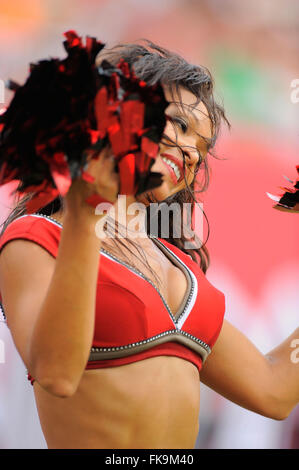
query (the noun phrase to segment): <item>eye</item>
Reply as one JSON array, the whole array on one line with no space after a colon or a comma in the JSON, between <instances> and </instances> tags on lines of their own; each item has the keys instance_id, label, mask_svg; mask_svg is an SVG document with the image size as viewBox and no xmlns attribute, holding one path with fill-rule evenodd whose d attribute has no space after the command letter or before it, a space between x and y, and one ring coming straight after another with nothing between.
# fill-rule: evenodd
<instances>
[{"instance_id":1,"label":"eye","mask_svg":"<svg viewBox=\"0 0 299 470\"><path fill-rule=\"evenodd\" d=\"M180 127L183 133L186 133L188 129L188 123L183 119L179 117L173 117L172 120L178 124L179 124Z\"/></svg>"}]
</instances>

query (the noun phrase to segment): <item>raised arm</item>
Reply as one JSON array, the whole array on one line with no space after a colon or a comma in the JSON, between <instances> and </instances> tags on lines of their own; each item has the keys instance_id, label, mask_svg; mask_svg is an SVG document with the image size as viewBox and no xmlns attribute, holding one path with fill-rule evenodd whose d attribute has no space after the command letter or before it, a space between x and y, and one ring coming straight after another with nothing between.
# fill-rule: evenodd
<instances>
[{"instance_id":1,"label":"raised arm","mask_svg":"<svg viewBox=\"0 0 299 470\"><path fill-rule=\"evenodd\" d=\"M225 319L221 332L210 354L204 364L201 374L201 381L206 385L229 400L249 410L267 417L278 420L285 419L299 402L299 327L294 331L287 339L274 349L265 355L261 353L247 337Z\"/></svg>"},{"instance_id":2,"label":"raised arm","mask_svg":"<svg viewBox=\"0 0 299 470\"><path fill-rule=\"evenodd\" d=\"M102 155L98 162L92 163L91 167L99 177L94 185L81 180L75 180L65 198L65 210L58 252L56 260L43 248L30 241L12 240L3 247L0 258L0 278L1 292L8 325L17 349L29 372L40 385L50 393L62 397L71 396L77 389L88 360L94 332L96 294L101 242L95 232L95 224L101 216L95 216L94 209L84 201L87 197L101 187L103 197L116 200L118 187L118 176L112 174L114 163Z\"/></svg>"},{"instance_id":3,"label":"raised arm","mask_svg":"<svg viewBox=\"0 0 299 470\"><path fill-rule=\"evenodd\" d=\"M11 241L3 248L0 258L0 283L7 323L16 347L27 369L39 385L51 393L62 397L71 395L77 387L87 362L93 336L94 326L95 299L99 257L100 242L86 222L65 217L58 252L56 260L42 247L30 241L17 239Z\"/></svg>"}]
</instances>

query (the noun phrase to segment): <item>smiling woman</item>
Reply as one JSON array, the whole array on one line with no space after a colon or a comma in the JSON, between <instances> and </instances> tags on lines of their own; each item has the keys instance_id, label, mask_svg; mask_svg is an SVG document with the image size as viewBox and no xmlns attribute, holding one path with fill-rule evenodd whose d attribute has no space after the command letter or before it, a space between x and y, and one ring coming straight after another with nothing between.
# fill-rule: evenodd
<instances>
[{"instance_id":1,"label":"smiling woman","mask_svg":"<svg viewBox=\"0 0 299 470\"><path fill-rule=\"evenodd\" d=\"M208 69L202 66L189 64L184 58L148 40L143 44L119 44L110 49L105 48L98 54L96 62L99 66L105 59L115 65L122 59L132 66L137 76L150 86L161 81L165 95L169 103L166 113L168 120L160 146L160 152L152 171L159 171L166 176L163 185L138 197L138 201L147 205L146 223L150 230L151 222L150 203L156 203L162 208L166 206L169 208L175 204L179 205L179 213L183 215L185 203L191 205L190 215L191 223L184 227L184 218L180 217L176 222L172 213L169 219L169 234L163 234L163 238L190 256L201 268L205 274L209 264L209 254L206 246L209 236L209 225L206 215L201 206L197 206L203 213L208 225L208 234L205 242L199 239L193 228L193 215L200 193L208 189L210 174L208 156L216 156L213 152L222 121L229 125L223 107L215 101L213 93L213 79ZM26 213L25 204L33 195L28 193L17 205L4 224L4 228L18 216ZM37 212L46 215L63 212L63 198L59 197L52 203L42 208ZM111 240L113 247L125 260L130 261L126 255L127 247L119 237L117 243ZM165 165L165 158L163 163L163 156L172 161L176 166L181 176L177 179L171 167ZM143 247L138 247L130 237L127 242L139 254ZM111 224L107 219L107 232L113 233L115 223ZM143 253L144 269L150 268ZM194 245L191 249L187 248L190 238ZM149 272L159 282L154 272ZM157 234L161 234L161 222ZM180 237L175 236L177 232L181 233ZM129 198L127 203L133 202ZM176 223L177 230L173 229Z\"/></svg>"},{"instance_id":2,"label":"smiling woman","mask_svg":"<svg viewBox=\"0 0 299 470\"><path fill-rule=\"evenodd\" d=\"M34 214L26 214L25 206L30 194L19 203L4 225L0 245L0 280L4 311L17 348L29 372L29 377L33 385L41 425L49 448L190 448L194 446L198 430L199 396L199 373L220 332L225 308L223 294L210 284L204 276L208 266L208 254L204 245L194 243L194 249L185 248L186 230L182 230L179 238L175 236L176 225L186 228L184 220L173 218L168 237L154 236L147 230L146 237L120 236L120 224L115 238L100 240L95 235L95 223L100 219L82 201L89 185L76 180L64 198L60 197ZM156 159L150 171L162 173L162 185L137 196L126 195L126 226L133 217L129 209L132 203L145 203L147 220L151 217L150 206L153 201L170 207L175 201L182 213L184 203L192 203L192 212L197 201L194 192L195 179L201 163L208 175L207 156L215 141L225 111L214 102L211 76L205 68L188 64L184 59L149 42L146 47L139 45L121 45L98 55L98 66L104 58L114 65L122 58L134 69L137 76L148 84L161 82L168 104L166 111L167 122ZM99 160L90 161L88 171L97 179L93 185L104 198L116 201L119 181L108 149L101 152ZM24 277L19 270L24 265L29 266ZM109 234L109 216L106 221Z\"/></svg>"},{"instance_id":3,"label":"smiling woman","mask_svg":"<svg viewBox=\"0 0 299 470\"><path fill-rule=\"evenodd\" d=\"M128 233L123 239L119 224L116 236L102 240L96 236L95 224L101 220L109 225L109 216L100 215L85 202L92 191L116 205L120 182L111 150L108 144L99 153L98 158L89 161L86 170L95 179L92 183L80 178L73 181L68 193L32 214L25 213L25 200L21 201L4 225L0 240L0 285L4 311L16 347L28 371L34 391L40 422L49 448L164 449L193 448L198 434L200 401L200 380L241 406L275 419L284 419L299 399L299 386L295 366L288 364L287 341L264 357L246 338L225 320L225 297L205 276L209 259L205 247L187 249L184 244L188 237L183 229L177 238L174 229L185 227L185 219L172 217L169 237L152 235L148 230L137 238ZM98 56L99 65L104 58L116 64L122 57L147 84L162 83L169 104L166 109L167 123L152 170L163 174L161 185L138 195L126 195L126 229L132 219L132 204L144 202L147 218L151 217L151 202L158 202L158 208L164 204L169 208L176 202L182 214L185 203L195 204L195 178L201 164L208 176L207 157L215 143L222 120L226 121L224 110L214 101L212 79L206 68L188 64L184 59L149 42L146 47L139 45L120 45ZM207 187L207 179L199 192Z\"/></svg>"},{"instance_id":4,"label":"smiling woman","mask_svg":"<svg viewBox=\"0 0 299 470\"><path fill-rule=\"evenodd\" d=\"M213 79L208 69L204 66L191 64L177 54L149 41L145 41L144 44L119 44L110 49L105 48L97 56L98 66L105 60L116 65L122 59L132 66L137 76L151 86L160 81L164 88L165 96L169 103L165 113L168 120L160 146L160 151L152 170L166 173L163 184L158 188L143 195L137 199L148 206L152 203L160 204L163 200L162 206L170 207L174 204L178 204L180 214L184 214L184 204L191 204L191 221L199 194L207 190L209 183L209 168L208 155L215 156L213 150L222 122L230 126L222 106L216 102L213 92ZM163 234L163 238L189 255L197 263L199 259L200 266L205 273L208 268L209 264L209 255L206 246L207 241L199 240L192 227L183 227L184 220L182 216L176 222L170 216L169 225L169 236ZM194 246L190 249L186 248L189 230L190 238L194 236ZM167 164L165 157L176 165L177 176ZM175 236L174 224L179 226L180 237ZM147 224L150 228L150 213L147 209Z\"/></svg>"}]
</instances>

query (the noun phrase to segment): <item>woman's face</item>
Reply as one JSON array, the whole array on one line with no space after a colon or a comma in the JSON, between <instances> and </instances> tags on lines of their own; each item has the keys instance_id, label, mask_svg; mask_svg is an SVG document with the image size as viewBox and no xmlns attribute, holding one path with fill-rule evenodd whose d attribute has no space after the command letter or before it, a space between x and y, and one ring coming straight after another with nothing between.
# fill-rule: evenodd
<instances>
[{"instance_id":1,"label":"woman's face","mask_svg":"<svg viewBox=\"0 0 299 470\"><path fill-rule=\"evenodd\" d=\"M206 106L201 101L195 106L197 99L191 92L183 88L180 88L180 97L174 89L173 95L168 87L164 87L165 97L169 104L165 111L167 118L167 123L164 131L164 135L171 139L172 143L163 138L160 147L159 153L151 169L153 171L162 173L163 182L159 187L141 195L136 198L141 203L148 204L145 198L146 194L151 194L159 201L163 200L186 187L184 176L184 172L189 186L194 178L194 173L200 158L198 152L200 153L202 159L204 159L208 151L208 144L212 137L211 123ZM183 168L183 162L185 157L185 171ZM181 151L179 147L184 151L184 158ZM179 103L181 98L182 105ZM175 142L178 146L174 146Z\"/></svg>"}]
</instances>

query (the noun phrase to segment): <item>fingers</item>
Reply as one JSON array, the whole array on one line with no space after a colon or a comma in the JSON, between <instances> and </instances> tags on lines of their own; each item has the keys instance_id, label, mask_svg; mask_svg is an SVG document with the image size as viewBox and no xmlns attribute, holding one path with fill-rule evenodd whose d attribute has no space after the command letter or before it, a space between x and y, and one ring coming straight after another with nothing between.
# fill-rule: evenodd
<instances>
[{"instance_id":1,"label":"fingers","mask_svg":"<svg viewBox=\"0 0 299 470\"><path fill-rule=\"evenodd\" d=\"M103 164L105 166L108 164L106 163L110 164L114 161L114 157L113 156L107 148L104 148L101 152L95 153L95 152L88 154L86 169L86 171L88 171L92 169L98 169L103 168Z\"/></svg>"},{"instance_id":2,"label":"fingers","mask_svg":"<svg viewBox=\"0 0 299 470\"><path fill-rule=\"evenodd\" d=\"M98 161L99 160L106 160L111 154L111 147L108 145L107 145L100 151L99 151L92 149L87 149L86 151L87 159L86 157L86 162L89 162L94 160Z\"/></svg>"}]
</instances>

